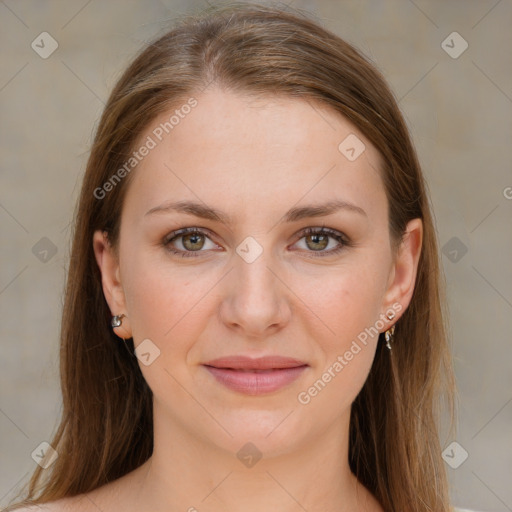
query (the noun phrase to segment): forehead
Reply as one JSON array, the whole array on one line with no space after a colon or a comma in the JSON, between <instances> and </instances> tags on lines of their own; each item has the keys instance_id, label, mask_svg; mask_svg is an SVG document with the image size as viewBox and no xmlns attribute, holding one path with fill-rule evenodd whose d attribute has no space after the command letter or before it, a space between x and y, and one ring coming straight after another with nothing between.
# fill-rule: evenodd
<instances>
[{"instance_id":1,"label":"forehead","mask_svg":"<svg viewBox=\"0 0 512 512\"><path fill-rule=\"evenodd\" d=\"M139 145L150 139L152 148L137 166L126 199L127 207L137 209L137 216L164 201L186 199L200 200L227 212L231 209L236 214L252 214L263 207L275 209L276 214L302 200L309 202L338 199L350 201L378 215L385 206L385 195L380 174L380 155L374 146L343 116L320 103L308 100L278 96L258 97L225 91L215 88L193 97L195 102L185 100L154 120L139 139Z\"/></svg>"}]
</instances>

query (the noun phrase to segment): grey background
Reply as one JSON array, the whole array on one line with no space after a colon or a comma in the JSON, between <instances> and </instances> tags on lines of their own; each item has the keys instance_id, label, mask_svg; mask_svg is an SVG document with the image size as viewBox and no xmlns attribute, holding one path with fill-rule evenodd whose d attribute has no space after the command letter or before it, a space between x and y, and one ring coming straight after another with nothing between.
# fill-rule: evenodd
<instances>
[{"instance_id":1,"label":"grey background","mask_svg":"<svg viewBox=\"0 0 512 512\"><path fill-rule=\"evenodd\" d=\"M512 511L512 382L511 359L512 298L511 235L512 199L511 145L512 139L512 4L510 0L430 1L293 1L291 5L311 10L330 28L366 53L376 63L391 84L412 131L431 192L448 288L453 346L459 392L459 425L456 439L443 439L445 448L454 440L461 445L447 451L453 463L461 460L463 447L469 456L456 470L447 465L455 505L486 511ZM0 222L1 227L0 308L2 351L0 362L0 442L1 446L0 505L6 505L36 466L30 455L42 441L49 441L56 425L61 403L58 375L58 340L63 287L69 252L69 228L94 130L106 98L125 65L145 41L164 31L175 15L193 12L207 4L201 1L68 1L0 0L0 42L2 54L0 74L0 151L1 159ZM45 30L58 42L58 49L46 59L41 58L30 45ZM441 45L454 30L470 45L458 58L452 58ZM461 41L445 42L459 51Z\"/></svg>"}]
</instances>

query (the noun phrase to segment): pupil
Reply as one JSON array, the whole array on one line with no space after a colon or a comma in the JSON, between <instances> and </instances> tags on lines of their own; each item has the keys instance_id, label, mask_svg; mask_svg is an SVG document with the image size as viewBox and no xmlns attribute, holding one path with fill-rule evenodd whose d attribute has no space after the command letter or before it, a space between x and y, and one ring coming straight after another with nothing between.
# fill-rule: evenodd
<instances>
[{"instance_id":1,"label":"pupil","mask_svg":"<svg viewBox=\"0 0 512 512\"><path fill-rule=\"evenodd\" d=\"M327 246L327 241L328 237L325 235L313 234L315 235L310 235L310 238L314 239L313 244L318 244L320 243L322 245L319 247L313 247L314 250L323 249ZM322 239L322 241L318 242L318 239ZM312 248L308 242L308 247ZM307 237L306 240L308 239Z\"/></svg>"},{"instance_id":2,"label":"pupil","mask_svg":"<svg viewBox=\"0 0 512 512\"><path fill-rule=\"evenodd\" d=\"M197 241L203 236L199 234L188 234L184 236L183 244L187 249L194 250L200 249L202 247L202 243L199 247L189 247L188 242L192 241L192 245L193 245L200 242Z\"/></svg>"}]
</instances>

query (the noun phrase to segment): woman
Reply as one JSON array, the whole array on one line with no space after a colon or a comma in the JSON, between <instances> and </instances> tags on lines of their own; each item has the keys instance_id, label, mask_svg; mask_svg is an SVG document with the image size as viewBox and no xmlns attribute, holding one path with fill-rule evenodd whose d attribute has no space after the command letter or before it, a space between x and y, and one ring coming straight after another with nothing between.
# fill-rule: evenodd
<instances>
[{"instance_id":1,"label":"woman","mask_svg":"<svg viewBox=\"0 0 512 512\"><path fill-rule=\"evenodd\" d=\"M443 392L451 405L453 381L445 331L445 312L435 232L423 177L405 122L389 89L379 72L352 46L299 13L246 3L212 10L186 20L147 47L122 75L105 108L88 162L78 209L63 315L61 361L64 416L51 445L59 455L47 469L36 468L25 500L16 505L46 510L201 511L451 511L437 428L439 395Z\"/></svg>"}]
</instances>

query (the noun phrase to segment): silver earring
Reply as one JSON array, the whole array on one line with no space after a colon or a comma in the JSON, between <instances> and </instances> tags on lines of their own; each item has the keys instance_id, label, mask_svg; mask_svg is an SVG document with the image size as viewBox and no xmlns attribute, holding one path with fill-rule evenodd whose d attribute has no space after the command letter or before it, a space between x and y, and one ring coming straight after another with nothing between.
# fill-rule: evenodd
<instances>
[{"instance_id":1,"label":"silver earring","mask_svg":"<svg viewBox=\"0 0 512 512\"><path fill-rule=\"evenodd\" d=\"M393 341L394 333L395 329L395 325L394 324L391 328L386 331L385 330L385 335L386 345L389 350L393 349L392 348L390 343Z\"/></svg>"},{"instance_id":2,"label":"silver earring","mask_svg":"<svg viewBox=\"0 0 512 512\"><path fill-rule=\"evenodd\" d=\"M395 316L395 312L390 310L391 311L388 311L386 315L389 320L390 320L394 319L396 315Z\"/></svg>"},{"instance_id":3,"label":"silver earring","mask_svg":"<svg viewBox=\"0 0 512 512\"><path fill-rule=\"evenodd\" d=\"M123 314L119 315L116 315L112 317L111 322L111 327L114 328L121 326L122 322L122 318L123 318L126 316Z\"/></svg>"}]
</instances>

